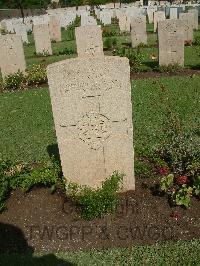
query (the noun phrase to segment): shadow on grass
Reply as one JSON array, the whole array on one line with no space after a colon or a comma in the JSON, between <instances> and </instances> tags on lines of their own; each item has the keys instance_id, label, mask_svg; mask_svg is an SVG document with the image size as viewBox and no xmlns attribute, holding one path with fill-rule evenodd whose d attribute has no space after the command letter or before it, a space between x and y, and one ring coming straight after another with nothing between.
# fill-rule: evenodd
<instances>
[{"instance_id":1,"label":"shadow on grass","mask_svg":"<svg viewBox=\"0 0 200 266\"><path fill-rule=\"evenodd\" d=\"M71 266L76 266L76 264L57 258L54 254L47 254L39 257L35 257L33 251L34 253L34 248L29 245L21 229L15 226L10 224L0 223L0 265L8 266L12 265L13 266L28 266L26 265L33 266L53 266L57 265L62 266L62 265Z\"/></svg>"},{"instance_id":2,"label":"shadow on grass","mask_svg":"<svg viewBox=\"0 0 200 266\"><path fill-rule=\"evenodd\" d=\"M146 61L142 63L144 64L144 65L151 69L152 69L152 71L156 70L157 69L159 65L158 66L158 61Z\"/></svg>"},{"instance_id":3,"label":"shadow on grass","mask_svg":"<svg viewBox=\"0 0 200 266\"><path fill-rule=\"evenodd\" d=\"M52 157L54 157L55 160L61 165L60 155L59 153L58 144L52 144L47 146L47 151L51 160Z\"/></svg>"}]
</instances>

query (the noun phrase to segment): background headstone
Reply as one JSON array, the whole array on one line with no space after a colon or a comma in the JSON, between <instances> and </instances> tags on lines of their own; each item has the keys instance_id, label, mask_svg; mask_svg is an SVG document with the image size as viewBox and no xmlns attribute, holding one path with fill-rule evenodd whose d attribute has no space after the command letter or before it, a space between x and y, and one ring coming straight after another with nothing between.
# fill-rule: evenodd
<instances>
[{"instance_id":1,"label":"background headstone","mask_svg":"<svg viewBox=\"0 0 200 266\"><path fill-rule=\"evenodd\" d=\"M160 21L166 20L165 19L165 12L163 11L157 11L155 12L154 13L154 32L158 31L157 30L159 20Z\"/></svg>"},{"instance_id":2,"label":"background headstone","mask_svg":"<svg viewBox=\"0 0 200 266\"><path fill-rule=\"evenodd\" d=\"M196 9L191 9L187 11L189 12L187 13L192 13L194 17L193 18L193 29L199 30L198 29L198 10Z\"/></svg>"},{"instance_id":3,"label":"background headstone","mask_svg":"<svg viewBox=\"0 0 200 266\"><path fill-rule=\"evenodd\" d=\"M193 14L189 13L180 13L179 15L179 19L184 21L185 27L186 25L185 37L185 41L191 41L192 43L193 39Z\"/></svg>"},{"instance_id":4,"label":"background headstone","mask_svg":"<svg viewBox=\"0 0 200 266\"><path fill-rule=\"evenodd\" d=\"M179 20L166 20L164 21L159 21L158 24L158 30L159 52L159 65L162 66L174 65L176 64L182 66L184 65L184 40L185 36L184 29L184 25L183 21Z\"/></svg>"},{"instance_id":5,"label":"background headstone","mask_svg":"<svg viewBox=\"0 0 200 266\"><path fill-rule=\"evenodd\" d=\"M50 39L53 41L60 42L61 40L61 31L60 20L55 16L51 16L53 15L49 16L49 23Z\"/></svg>"},{"instance_id":6,"label":"background headstone","mask_svg":"<svg viewBox=\"0 0 200 266\"><path fill-rule=\"evenodd\" d=\"M84 26L86 27L80 26L82 27L76 27L75 30L76 41L78 57L86 57L86 58L90 56L98 56L102 57L104 55L103 50L102 33L101 26Z\"/></svg>"},{"instance_id":7,"label":"background headstone","mask_svg":"<svg viewBox=\"0 0 200 266\"><path fill-rule=\"evenodd\" d=\"M8 35L4 35L0 36L0 48L1 46L0 53L0 64L2 76L4 77L7 75L16 73L19 69L21 72L25 72L26 66L24 53L22 40L20 36L13 34L6 34Z\"/></svg>"},{"instance_id":8,"label":"background headstone","mask_svg":"<svg viewBox=\"0 0 200 266\"><path fill-rule=\"evenodd\" d=\"M37 54L47 54L52 55L52 51L50 37L49 28L48 24L36 24L38 25L34 25L33 30L35 43L36 51Z\"/></svg>"},{"instance_id":9,"label":"background headstone","mask_svg":"<svg viewBox=\"0 0 200 266\"><path fill-rule=\"evenodd\" d=\"M146 18L147 17L143 16L142 17L134 19L133 17L131 20L131 35L132 47L137 47L139 44L144 43L142 44L147 44L147 40L146 23Z\"/></svg>"}]
</instances>

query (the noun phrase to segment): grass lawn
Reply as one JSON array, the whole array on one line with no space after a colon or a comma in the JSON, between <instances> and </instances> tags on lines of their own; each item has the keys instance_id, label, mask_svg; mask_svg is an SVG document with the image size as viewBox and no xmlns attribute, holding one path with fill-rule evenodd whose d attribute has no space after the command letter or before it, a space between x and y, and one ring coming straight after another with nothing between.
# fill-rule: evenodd
<instances>
[{"instance_id":1,"label":"grass lawn","mask_svg":"<svg viewBox=\"0 0 200 266\"><path fill-rule=\"evenodd\" d=\"M62 41L57 43L52 43L53 56L36 56L35 52L35 48L33 34L29 35L29 40L30 44L24 46L25 55L28 69L32 64L43 64L47 65L51 63L63 60L69 58L73 57L77 57L76 50L76 45L74 33L71 31L62 29ZM158 66L158 59L154 61L151 59L151 55L154 54L158 57L158 48L154 45L156 45L158 39L157 34L153 32L153 24L147 24L148 44L151 47L145 48L146 47L140 48L140 50L144 56L143 65L143 69L147 70L151 70ZM196 46L185 46L185 67L194 69L199 67L199 53ZM114 24L110 26L105 26L103 27L106 32L110 32L114 31L117 35L110 37L103 37L104 43L107 38L115 38L117 41L117 46L131 44L131 38L130 34L119 36L119 25ZM73 54L67 55L65 54L59 55L59 52L63 53L64 49L70 49L75 52L71 53ZM194 38L199 37L200 35L200 28L198 31L194 31ZM112 52L107 52L106 50L105 54L112 55Z\"/></svg>"},{"instance_id":2,"label":"grass lawn","mask_svg":"<svg viewBox=\"0 0 200 266\"><path fill-rule=\"evenodd\" d=\"M56 143L56 138L55 134L49 93L47 88L31 90L0 94L0 120L1 136L0 149L3 155L15 161L21 160L26 161L35 161L45 160L49 158L47 150L48 146ZM162 137L161 127L162 123L162 106L159 95L160 89L155 79L146 79L144 80L136 80L132 82L132 91L134 114L133 120L135 131L135 148L137 152L144 149L150 149L159 142ZM199 103L200 93L199 85L200 81L200 75L192 78L186 77L160 78L159 82L166 85L170 92L170 101L173 108L180 115L188 130L196 132L200 115Z\"/></svg>"},{"instance_id":3,"label":"grass lawn","mask_svg":"<svg viewBox=\"0 0 200 266\"><path fill-rule=\"evenodd\" d=\"M10 159L15 162L22 161L27 162L49 160L49 147L57 143L54 126L49 93L47 87L14 92L0 93L0 126L1 130L0 153L6 159ZM155 79L154 78L132 81L133 123L134 125L134 142L136 154L136 163L135 168L137 168L137 156L151 150L159 144L164 137L162 129L163 120L165 119L163 105L161 101L161 93L160 84L164 84L169 92L163 96L168 97L172 109L178 114L186 128L187 131L192 133L193 139L200 140L200 131L199 127L200 117L199 98L200 100L200 76L184 77L176 77ZM200 240L195 240L191 241L179 241L175 243L157 244L149 246L140 246L124 249L112 249L99 252L95 251L85 252L67 252L50 254L40 253L27 255L11 254L0 254L0 265L6 266L15 265L129 265L198 265L200 260ZM57 55L66 48L76 50L75 40L71 40L70 32L62 30L63 41L59 43L52 43L52 48L55 55L47 57L40 57L35 55L35 51L33 35L29 35L30 44L24 46L27 65L29 67L33 64L41 63L46 64L77 56L76 52L70 55ZM199 57L195 46L185 47L185 67L196 68L199 64ZM154 47L140 48L144 55L144 65L152 70L158 63L150 58L152 53L158 55L158 48ZM152 46L157 42L157 34L152 33L152 24L147 26L148 38L148 44ZM124 44L130 43L130 35L125 36L116 36L118 43ZM118 32L118 26L114 25L106 30L114 30ZM200 35L200 31L196 31L195 36Z\"/></svg>"},{"instance_id":4,"label":"grass lawn","mask_svg":"<svg viewBox=\"0 0 200 266\"><path fill-rule=\"evenodd\" d=\"M138 246L130 248L123 248L106 250L98 252L99 251L79 252L63 252L51 254L39 253L34 254L30 255L8 254L0 254L0 265L5 266L19 266L17 265L24 266L42 266L69 265L85 266L92 265L90 266L111 265L157 265L161 266L166 265L179 265L184 266L195 265L199 265L200 257L200 240L194 240L192 241L179 241L175 243L157 244L149 246Z\"/></svg>"}]
</instances>

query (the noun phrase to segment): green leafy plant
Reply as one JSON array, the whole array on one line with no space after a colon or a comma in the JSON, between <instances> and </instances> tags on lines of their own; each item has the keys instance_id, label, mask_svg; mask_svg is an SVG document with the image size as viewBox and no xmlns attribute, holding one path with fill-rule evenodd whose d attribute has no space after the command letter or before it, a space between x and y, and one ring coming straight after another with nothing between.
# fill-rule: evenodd
<instances>
[{"instance_id":1,"label":"green leafy plant","mask_svg":"<svg viewBox=\"0 0 200 266\"><path fill-rule=\"evenodd\" d=\"M117 39L116 38L112 38L108 37L104 40L104 47L108 49L108 50L112 50L116 48L117 43Z\"/></svg>"},{"instance_id":2,"label":"green leafy plant","mask_svg":"<svg viewBox=\"0 0 200 266\"><path fill-rule=\"evenodd\" d=\"M162 178L160 184L161 190L165 192L166 192L172 187L174 180L174 175L172 174L171 174L167 175L168 176Z\"/></svg>"},{"instance_id":3,"label":"green leafy plant","mask_svg":"<svg viewBox=\"0 0 200 266\"><path fill-rule=\"evenodd\" d=\"M105 27L103 27L102 30L102 36L105 37L110 37L120 35L114 30L110 30L109 28Z\"/></svg>"},{"instance_id":4,"label":"green leafy plant","mask_svg":"<svg viewBox=\"0 0 200 266\"><path fill-rule=\"evenodd\" d=\"M193 44L194 43L196 45L200 46L200 35L196 35L198 36L195 36Z\"/></svg>"},{"instance_id":5,"label":"green leafy plant","mask_svg":"<svg viewBox=\"0 0 200 266\"><path fill-rule=\"evenodd\" d=\"M179 72L183 70L183 67L177 64L171 64L167 66L162 65L164 66L160 66L154 69L159 72L163 73L167 72L165 73L172 73Z\"/></svg>"},{"instance_id":6,"label":"green leafy plant","mask_svg":"<svg viewBox=\"0 0 200 266\"><path fill-rule=\"evenodd\" d=\"M52 55L48 53L50 52L44 50L42 53L35 53L37 52L34 53L36 57L48 57Z\"/></svg>"},{"instance_id":7,"label":"green leafy plant","mask_svg":"<svg viewBox=\"0 0 200 266\"><path fill-rule=\"evenodd\" d=\"M58 186L63 187L61 176L61 169L59 164L53 158L51 162L42 163L38 163L34 165L21 163L14 164L10 161L1 159L0 162L0 212L6 208L5 201L9 195L9 193L17 188L21 188L26 192L34 186L38 185L42 185L51 187L52 193Z\"/></svg>"},{"instance_id":8,"label":"green leafy plant","mask_svg":"<svg viewBox=\"0 0 200 266\"><path fill-rule=\"evenodd\" d=\"M192 196L193 188L185 184L183 185L177 190L172 193L172 198L173 196L174 201L176 204L177 205L185 206L186 208L190 207L190 197Z\"/></svg>"},{"instance_id":9,"label":"green leafy plant","mask_svg":"<svg viewBox=\"0 0 200 266\"><path fill-rule=\"evenodd\" d=\"M47 78L46 67L42 65L33 65L31 68L26 70L26 85L37 85L42 84L47 82Z\"/></svg>"},{"instance_id":10,"label":"green leafy plant","mask_svg":"<svg viewBox=\"0 0 200 266\"><path fill-rule=\"evenodd\" d=\"M3 84L2 82L3 89L9 90L10 89L15 90L23 88L24 78L24 74L20 71L17 72L13 74L7 75L4 79Z\"/></svg>"},{"instance_id":11,"label":"green leafy plant","mask_svg":"<svg viewBox=\"0 0 200 266\"><path fill-rule=\"evenodd\" d=\"M114 51L114 55L122 56L123 57L127 57L129 59L129 63L131 68L131 71L136 72L140 72L141 70L142 64L143 66L144 55L139 49L127 48L123 47L119 47Z\"/></svg>"},{"instance_id":12,"label":"green leafy plant","mask_svg":"<svg viewBox=\"0 0 200 266\"><path fill-rule=\"evenodd\" d=\"M111 176L104 181L101 188L93 189L89 187L85 186L78 186L77 184L73 184L69 183L66 187L66 191L67 195L71 197L74 201L80 208L81 212L81 217L84 219L89 220L93 219L97 217L101 217L102 215L107 213L111 213L115 210L117 201L117 192L119 189L123 179L123 175L118 173L119 172L114 172Z\"/></svg>"},{"instance_id":13,"label":"green leafy plant","mask_svg":"<svg viewBox=\"0 0 200 266\"><path fill-rule=\"evenodd\" d=\"M75 54L75 53L74 49L70 48L65 48L61 51L59 51L59 54L62 55L68 55Z\"/></svg>"},{"instance_id":14,"label":"green leafy plant","mask_svg":"<svg viewBox=\"0 0 200 266\"><path fill-rule=\"evenodd\" d=\"M199 175L200 177L200 151L197 139L187 132L182 122L177 114L172 110L170 102L169 92L165 86L161 83L161 91L163 106L165 111L164 113L165 115L162 123L163 127L164 138L158 150L159 155L166 163L168 167L168 171L162 173L167 176L162 178L160 185L161 190L167 193L172 200L176 205L182 205L186 207L190 207L190 199L192 195L199 196L200 182ZM166 175L170 170L171 174Z\"/></svg>"}]
</instances>

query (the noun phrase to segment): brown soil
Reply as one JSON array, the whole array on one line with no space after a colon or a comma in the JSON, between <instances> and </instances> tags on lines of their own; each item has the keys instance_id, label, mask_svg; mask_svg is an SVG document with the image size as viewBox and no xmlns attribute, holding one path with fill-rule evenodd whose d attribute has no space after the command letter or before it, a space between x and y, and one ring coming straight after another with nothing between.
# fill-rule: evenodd
<instances>
[{"instance_id":1,"label":"brown soil","mask_svg":"<svg viewBox=\"0 0 200 266\"><path fill-rule=\"evenodd\" d=\"M132 72L131 75L131 79L137 79L154 78L168 77L179 76L189 76L193 77L195 75L200 75L200 70L190 69L183 69L183 70L178 72L174 72L170 73L171 72L165 72L161 73L154 71L143 72L137 73Z\"/></svg>"},{"instance_id":2,"label":"brown soil","mask_svg":"<svg viewBox=\"0 0 200 266\"><path fill-rule=\"evenodd\" d=\"M170 207L166 197L157 195L156 196L154 188L158 182L158 179L143 179L137 178L136 191L132 191L120 195L120 201L116 213L112 215L107 215L103 218L90 221L81 220L75 207L59 190L52 195L49 189L45 188L35 188L31 192L24 194L20 189L13 192L7 202L8 210L0 214L0 239L4 239L0 243L0 251L23 251L31 250L52 252L70 250L78 250L101 249L113 247L126 247L141 244L148 244L170 240L187 240L200 237L200 217L199 200L195 198L192 199L192 207L187 210L180 207Z\"/></svg>"}]
</instances>

